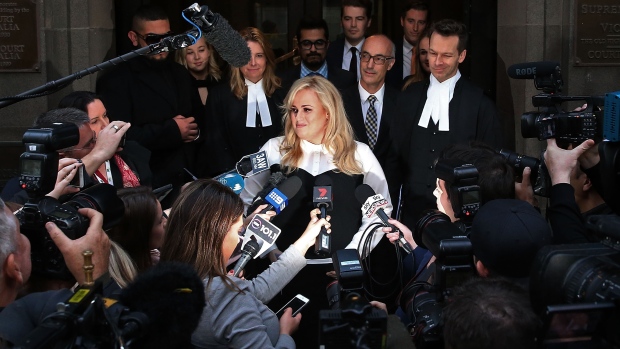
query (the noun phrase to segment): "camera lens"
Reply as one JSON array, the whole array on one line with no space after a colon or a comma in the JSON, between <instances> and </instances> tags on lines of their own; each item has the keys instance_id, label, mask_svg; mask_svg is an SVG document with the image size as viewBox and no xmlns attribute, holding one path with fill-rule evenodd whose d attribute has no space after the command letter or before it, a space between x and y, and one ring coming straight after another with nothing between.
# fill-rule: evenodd
<instances>
[{"instance_id":1,"label":"camera lens","mask_svg":"<svg viewBox=\"0 0 620 349\"><path fill-rule=\"evenodd\" d=\"M521 132L523 138L539 138L539 130L537 126L537 118L540 113L534 112L528 112L521 115Z\"/></svg>"},{"instance_id":2,"label":"camera lens","mask_svg":"<svg viewBox=\"0 0 620 349\"><path fill-rule=\"evenodd\" d=\"M423 215L417 222L413 233L413 237L416 244L424 249L428 249L425 245L423 240L424 232L427 228L428 225L434 223L451 222L450 218L445 214L437 210L427 210Z\"/></svg>"},{"instance_id":3,"label":"camera lens","mask_svg":"<svg viewBox=\"0 0 620 349\"><path fill-rule=\"evenodd\" d=\"M88 188L75 195L63 205L69 205L77 209L82 208L90 208L98 211L102 213L104 217L103 229L106 230L118 224L124 215L124 202L116 195L116 190L112 185L101 183L99 183Z\"/></svg>"}]
</instances>

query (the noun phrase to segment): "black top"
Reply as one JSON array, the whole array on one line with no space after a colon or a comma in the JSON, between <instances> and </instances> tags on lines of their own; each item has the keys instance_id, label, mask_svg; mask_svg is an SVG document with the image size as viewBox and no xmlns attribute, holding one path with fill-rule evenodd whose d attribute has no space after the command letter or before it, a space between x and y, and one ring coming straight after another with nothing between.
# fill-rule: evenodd
<instances>
[{"instance_id":1,"label":"black top","mask_svg":"<svg viewBox=\"0 0 620 349\"><path fill-rule=\"evenodd\" d=\"M361 225L362 212L360 203L355 199L354 192L357 187L363 183L363 175L349 175L331 170L323 173L332 179L332 192L334 200L333 210L326 213L332 217L330 222L332 231L331 238L331 252L343 249L349 244ZM272 219L273 223L283 230L276 243L282 250L297 240L307 227L309 220L308 214L313 208L312 196L316 178L302 169L298 169L291 174L299 177L302 181L302 186L298 193L290 199L286 208L278 215ZM323 258L316 255L312 247L306 254L306 258L310 259Z\"/></svg>"}]
</instances>

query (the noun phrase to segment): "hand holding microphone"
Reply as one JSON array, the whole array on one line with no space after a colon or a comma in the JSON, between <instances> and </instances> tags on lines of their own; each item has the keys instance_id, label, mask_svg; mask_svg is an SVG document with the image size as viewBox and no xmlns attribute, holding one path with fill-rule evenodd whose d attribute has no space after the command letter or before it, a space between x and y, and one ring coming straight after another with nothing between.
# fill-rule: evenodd
<instances>
[{"instance_id":1,"label":"hand holding microphone","mask_svg":"<svg viewBox=\"0 0 620 349\"><path fill-rule=\"evenodd\" d=\"M320 209L315 209L310 212L310 221L307 227L302 235L292 244L304 255L308 249L312 246L314 246L317 237L321 231L323 227L329 235L331 232L331 225L328 220L331 220L331 216L328 215L324 218L320 218L316 217L320 214Z\"/></svg>"},{"instance_id":2,"label":"hand holding microphone","mask_svg":"<svg viewBox=\"0 0 620 349\"><path fill-rule=\"evenodd\" d=\"M319 218L326 218L327 216L326 212L333 210L332 183L332 179L328 175L324 174L317 177L313 191L313 200L314 206L320 210ZM322 228L320 233L317 237L315 244L315 248L314 252L318 255L322 255L326 257L331 256L331 239L330 234L328 234L325 228Z\"/></svg>"},{"instance_id":3,"label":"hand holding microphone","mask_svg":"<svg viewBox=\"0 0 620 349\"><path fill-rule=\"evenodd\" d=\"M381 194L376 194L372 188L366 184L362 184L356 188L355 193L356 198L362 205L362 211L365 216L369 218L376 214L381 220L386 227L390 227L392 232L399 232L399 236L398 243L408 254L412 252L413 248L405 238L402 232L401 232L393 225L389 222L389 218L382 207L387 205L388 203Z\"/></svg>"},{"instance_id":4,"label":"hand holding microphone","mask_svg":"<svg viewBox=\"0 0 620 349\"><path fill-rule=\"evenodd\" d=\"M383 232L386 233L386 237L388 238L391 243L400 243L401 234L409 244L414 248L418 247L413 238L411 230L406 226L400 222L394 219L390 218L388 221L389 224L396 227L396 231L390 226L382 228Z\"/></svg>"}]
</instances>

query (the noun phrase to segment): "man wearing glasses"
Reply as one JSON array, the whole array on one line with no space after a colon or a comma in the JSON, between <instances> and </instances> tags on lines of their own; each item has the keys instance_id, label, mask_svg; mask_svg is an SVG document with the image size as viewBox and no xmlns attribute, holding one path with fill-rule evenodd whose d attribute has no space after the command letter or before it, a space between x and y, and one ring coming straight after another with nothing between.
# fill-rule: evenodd
<instances>
[{"instance_id":1,"label":"man wearing glasses","mask_svg":"<svg viewBox=\"0 0 620 349\"><path fill-rule=\"evenodd\" d=\"M102 98L111 120L119 120L130 122L132 126L127 133L127 139L136 141L151 151L152 155L149 163L153 175L152 184L155 188L170 184L178 189L185 181L183 167L192 170L196 141L201 143L200 130L203 122L205 111L197 91L193 86L192 79L186 69L180 65L167 59L168 52L164 52L138 57L120 65L114 70L102 76L97 82L97 92ZM151 4L141 6L133 16L132 29L127 34L135 49L159 42L171 34L168 16L160 7Z\"/></svg>"},{"instance_id":2,"label":"man wearing glasses","mask_svg":"<svg viewBox=\"0 0 620 349\"><path fill-rule=\"evenodd\" d=\"M341 91L357 82L355 77L347 72L337 68L328 67L326 60L327 52L329 45L329 32L327 24L324 19L317 19L306 17L299 22L296 34L298 39L298 48L301 59L301 64L279 74L282 80L283 90L286 94L296 79L311 75L320 75L326 78L331 82Z\"/></svg>"},{"instance_id":3,"label":"man wearing glasses","mask_svg":"<svg viewBox=\"0 0 620 349\"><path fill-rule=\"evenodd\" d=\"M361 62L360 67L361 77L358 84L350 87L343 91L343 100L348 117L358 141L368 144L382 166L384 166L386 156L389 149L389 125L395 112L396 101L399 91L392 87L385 84L385 78L387 73L394 65L395 60L394 55L395 47L389 38L384 35L374 35L366 39L360 51Z\"/></svg>"}]
</instances>

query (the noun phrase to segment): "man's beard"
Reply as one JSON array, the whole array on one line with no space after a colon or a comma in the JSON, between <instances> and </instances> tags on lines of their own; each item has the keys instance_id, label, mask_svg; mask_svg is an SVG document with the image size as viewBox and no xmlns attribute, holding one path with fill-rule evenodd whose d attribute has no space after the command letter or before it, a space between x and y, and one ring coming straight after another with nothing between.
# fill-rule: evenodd
<instances>
[{"instance_id":1,"label":"man's beard","mask_svg":"<svg viewBox=\"0 0 620 349\"><path fill-rule=\"evenodd\" d=\"M315 71L317 70L323 65L324 61L321 56L320 54L310 54L305 58L309 58L313 56L319 57L319 60L310 62L304 61L304 63L306 66L308 68Z\"/></svg>"}]
</instances>

